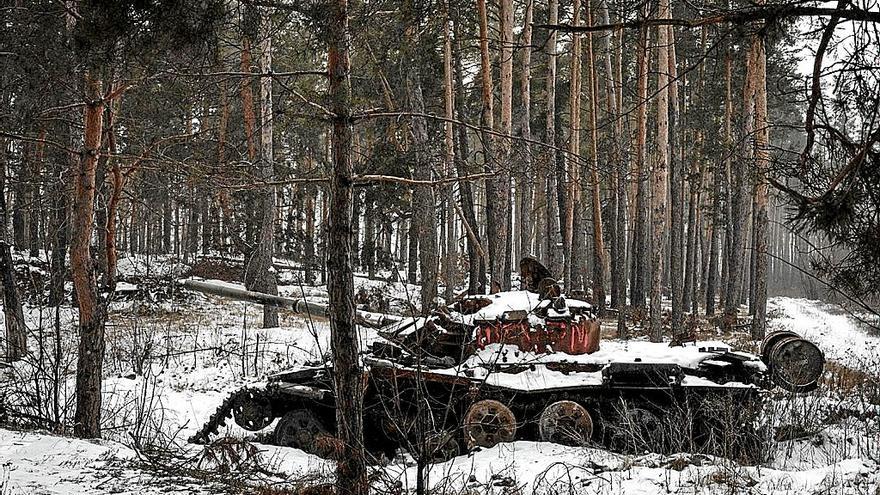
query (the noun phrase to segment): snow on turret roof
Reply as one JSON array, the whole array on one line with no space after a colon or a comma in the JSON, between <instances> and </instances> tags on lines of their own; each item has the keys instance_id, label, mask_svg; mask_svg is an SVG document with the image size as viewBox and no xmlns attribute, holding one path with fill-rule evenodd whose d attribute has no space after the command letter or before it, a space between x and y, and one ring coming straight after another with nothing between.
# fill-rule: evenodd
<instances>
[{"instance_id":1,"label":"snow on turret roof","mask_svg":"<svg viewBox=\"0 0 880 495\"><path fill-rule=\"evenodd\" d=\"M477 321L488 321L501 319L506 312L515 311L524 311L530 314L543 304L549 304L549 300L541 300L539 294L525 290L499 292L494 294L470 296L466 299L475 299L488 300L489 304L472 314L465 315L457 313L452 314L454 320L465 324L472 325ZM591 304L579 300L566 298L566 304L568 308L580 308L587 309L591 308Z\"/></svg>"},{"instance_id":2,"label":"snow on turret roof","mask_svg":"<svg viewBox=\"0 0 880 495\"><path fill-rule=\"evenodd\" d=\"M597 386L602 384L601 368L610 363L651 363L674 364L687 369L698 369L701 363L731 349L726 343L715 341L704 341L689 345L670 347L668 343L657 343L640 340L624 341L603 341L601 348L593 354L571 355L561 353L539 354L524 352L512 345L493 344L471 356L461 366L431 371L440 374L457 375L467 370L475 378L482 380L487 384L525 392L541 390L573 388L583 386ZM688 375L682 385L691 386L725 386L740 387L746 385L736 382L723 385ZM596 371L574 371L569 373L547 367L557 363L563 363L575 365L596 365ZM509 367L519 365L527 367L511 373ZM753 365L763 367L761 361L754 361Z\"/></svg>"}]
</instances>

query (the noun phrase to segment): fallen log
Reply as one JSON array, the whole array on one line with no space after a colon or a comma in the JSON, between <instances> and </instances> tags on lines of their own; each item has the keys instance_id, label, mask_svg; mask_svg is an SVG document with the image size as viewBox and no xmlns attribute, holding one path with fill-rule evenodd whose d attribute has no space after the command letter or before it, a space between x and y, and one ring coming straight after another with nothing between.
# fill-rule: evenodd
<instances>
[{"instance_id":1,"label":"fallen log","mask_svg":"<svg viewBox=\"0 0 880 495\"><path fill-rule=\"evenodd\" d=\"M226 284L199 280L186 279L178 281L182 287L199 292L257 304L268 305L289 309L298 314L304 314L320 316L327 318L328 308L326 304L301 298L291 298L252 291ZM356 324L372 328L380 328L403 320L400 316L356 310Z\"/></svg>"}]
</instances>

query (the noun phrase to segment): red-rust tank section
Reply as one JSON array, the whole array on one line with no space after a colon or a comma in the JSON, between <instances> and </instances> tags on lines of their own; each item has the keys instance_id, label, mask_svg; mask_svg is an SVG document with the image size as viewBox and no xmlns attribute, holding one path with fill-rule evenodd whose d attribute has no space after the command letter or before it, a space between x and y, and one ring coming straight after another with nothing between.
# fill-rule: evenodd
<instances>
[{"instance_id":1,"label":"red-rust tank section","mask_svg":"<svg viewBox=\"0 0 880 495\"><path fill-rule=\"evenodd\" d=\"M521 351L538 353L557 352L574 355L589 354L595 352L599 349L600 329L598 322L584 317L578 316L563 318L553 321L546 321L542 326L532 327L526 319L513 321L482 322L475 328L475 346L481 350L492 344L503 344L516 345Z\"/></svg>"}]
</instances>

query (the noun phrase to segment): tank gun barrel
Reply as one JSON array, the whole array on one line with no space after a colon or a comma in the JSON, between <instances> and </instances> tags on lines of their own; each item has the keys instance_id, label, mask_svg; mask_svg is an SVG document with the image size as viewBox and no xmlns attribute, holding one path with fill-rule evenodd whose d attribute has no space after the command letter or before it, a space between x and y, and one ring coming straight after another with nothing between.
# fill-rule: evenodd
<instances>
[{"instance_id":1,"label":"tank gun barrel","mask_svg":"<svg viewBox=\"0 0 880 495\"><path fill-rule=\"evenodd\" d=\"M328 313L328 305L323 303L302 298L291 298L254 291L208 281L186 279L179 281L180 285L185 288L206 294L215 295L236 300L251 302L257 304L268 305L285 308L299 314L311 314L326 317ZM403 320L400 316L356 310L356 323L360 325L375 328L379 328Z\"/></svg>"}]
</instances>

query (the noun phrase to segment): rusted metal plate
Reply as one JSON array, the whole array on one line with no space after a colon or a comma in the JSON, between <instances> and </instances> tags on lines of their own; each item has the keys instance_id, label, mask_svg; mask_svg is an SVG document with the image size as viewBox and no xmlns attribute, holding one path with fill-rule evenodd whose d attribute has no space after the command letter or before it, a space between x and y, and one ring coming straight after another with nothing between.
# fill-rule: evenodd
<instances>
[{"instance_id":1,"label":"rusted metal plate","mask_svg":"<svg viewBox=\"0 0 880 495\"><path fill-rule=\"evenodd\" d=\"M477 348L482 349L491 344L503 344L516 345L521 351L541 353L552 352L560 352L573 355L587 354L595 352L599 348L600 330L599 324L595 320L584 318L571 319L567 318L560 321L547 321L544 326L532 327L525 321L507 323L503 322L482 323L475 331L475 341Z\"/></svg>"}]
</instances>

